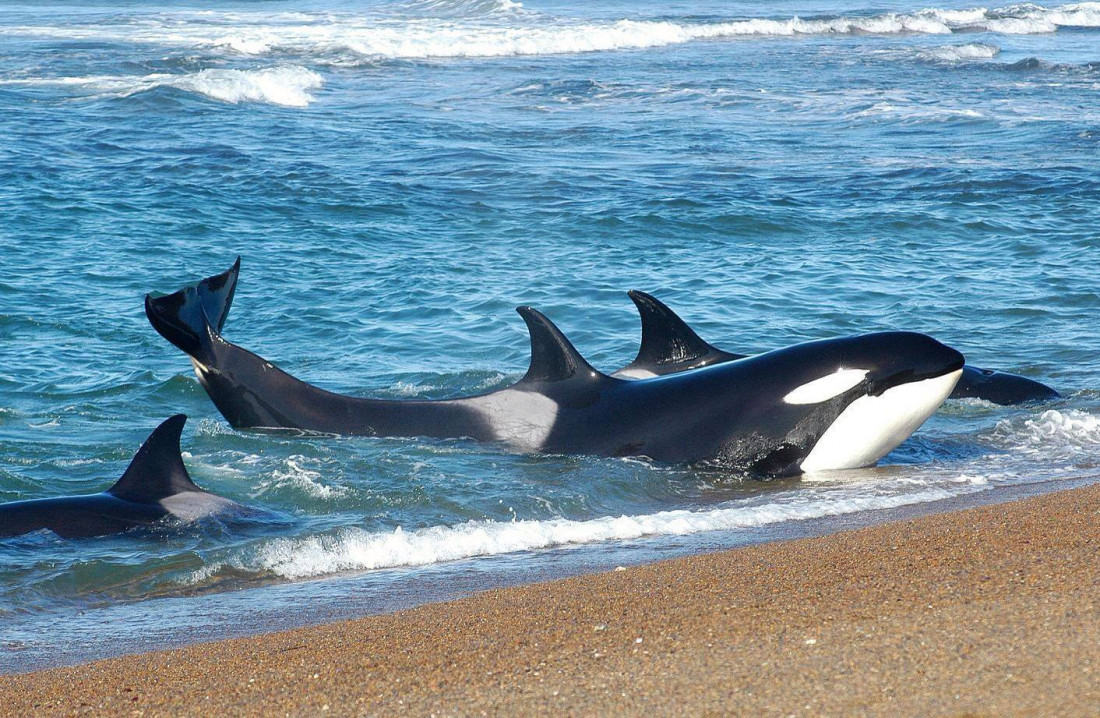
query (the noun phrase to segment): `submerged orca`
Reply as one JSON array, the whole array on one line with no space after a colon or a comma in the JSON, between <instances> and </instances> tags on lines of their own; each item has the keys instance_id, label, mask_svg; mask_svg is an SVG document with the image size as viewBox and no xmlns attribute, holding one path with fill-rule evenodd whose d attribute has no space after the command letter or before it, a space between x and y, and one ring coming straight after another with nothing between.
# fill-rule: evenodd
<instances>
[{"instance_id":1,"label":"submerged orca","mask_svg":"<svg viewBox=\"0 0 1100 718\"><path fill-rule=\"evenodd\" d=\"M168 418L154 430L135 455L122 477L110 489L98 494L18 501L0 505L0 537L10 537L47 529L64 538L80 538L112 534L172 517L185 521L191 521L239 507L234 501L207 492L194 484L183 465L180 449L181 433L187 417L181 414Z\"/></svg>"},{"instance_id":2,"label":"submerged orca","mask_svg":"<svg viewBox=\"0 0 1100 718\"><path fill-rule=\"evenodd\" d=\"M289 428L339 434L458 438L501 442L518 451L644 457L663 462L713 461L732 468L765 475L788 475L805 471L870 466L903 441L938 408L956 384L964 362L962 354L922 334L890 332L801 344L743 360L644 381L619 380L596 371L544 315L528 307L517 308L530 330L531 358L527 374L513 386L479 395L445 400L378 400L339 395L305 384L255 354L225 341L219 332L229 309L239 271L239 260L230 270L168 295L144 300L146 313L155 330L190 356L199 380L223 416L236 428Z\"/></svg>"},{"instance_id":3,"label":"submerged orca","mask_svg":"<svg viewBox=\"0 0 1100 718\"><path fill-rule=\"evenodd\" d=\"M744 359L744 355L733 354L716 348L706 342L667 306L652 296L633 289L628 294L637 306L642 322L642 340L638 355L630 364L614 372L611 376L633 379L650 378L721 363ZM1057 391L1037 381L1018 375L965 365L961 378L949 398L976 398L1002 405L1010 405L1033 401L1048 401L1062 397Z\"/></svg>"}]
</instances>

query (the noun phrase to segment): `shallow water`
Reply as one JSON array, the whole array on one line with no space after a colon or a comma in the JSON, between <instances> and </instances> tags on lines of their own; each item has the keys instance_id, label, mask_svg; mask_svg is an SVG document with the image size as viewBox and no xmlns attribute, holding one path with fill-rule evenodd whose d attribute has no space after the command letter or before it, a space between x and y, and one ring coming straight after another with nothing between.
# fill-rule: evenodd
<instances>
[{"instance_id":1,"label":"shallow water","mask_svg":"<svg viewBox=\"0 0 1100 718\"><path fill-rule=\"evenodd\" d=\"M173 412L191 415L183 440L188 467L200 485L262 510L250 518L75 543L40 534L0 543L0 670L31 654L64 660L66 640L82 635L81 611L137 616L151 600L378 571L370 589L385 594L390 576L496 575L494 554L517 566L582 560L569 547L660 556L674 535L737 543L794 522L949 499L1023 484L1092 480L1100 441L1097 312L1100 307L1100 3L974 9L973 5L823 2L653 4L436 0L432 2L190 3L4 4L0 21L0 501L96 491L113 483L151 428ZM629 460L517 455L466 441L302 437L232 432L197 385L185 357L148 327L140 299L226 268L242 254L242 279L224 335L302 378L335 391L391 398L452 396L506 385L526 370L527 336L513 306L530 303L551 316L595 365L609 371L632 359L639 331L627 288L656 293L719 347L747 354L815 338L886 329L924 330L965 352L970 362L1038 377L1067 395L1054 405L1007 408L953 401L877 468L810 480L761 483L722 473ZM247 620L264 593L246 591L225 605ZM332 594L323 581L294 588L301 601Z\"/></svg>"}]
</instances>

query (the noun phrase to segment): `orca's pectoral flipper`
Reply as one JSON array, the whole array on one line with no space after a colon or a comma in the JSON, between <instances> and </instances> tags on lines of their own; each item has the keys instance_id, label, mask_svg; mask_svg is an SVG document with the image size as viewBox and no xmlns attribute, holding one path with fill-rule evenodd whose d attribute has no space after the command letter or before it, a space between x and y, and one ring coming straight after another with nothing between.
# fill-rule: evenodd
<instances>
[{"instance_id":1,"label":"orca's pectoral flipper","mask_svg":"<svg viewBox=\"0 0 1100 718\"><path fill-rule=\"evenodd\" d=\"M699 337L682 319L663 303L647 293L632 289L628 294L638 309L642 324L641 345L636 359L621 371L636 370L662 374L702 365L743 358L715 348Z\"/></svg>"},{"instance_id":2,"label":"orca's pectoral flipper","mask_svg":"<svg viewBox=\"0 0 1100 718\"><path fill-rule=\"evenodd\" d=\"M148 319L156 331L186 353L202 363L210 363L210 348L214 339L222 329L232 303L240 268L240 256L233 266L223 273L206 278L171 294L158 297L147 295L145 299L145 309Z\"/></svg>"},{"instance_id":3,"label":"orca's pectoral flipper","mask_svg":"<svg viewBox=\"0 0 1100 718\"><path fill-rule=\"evenodd\" d=\"M137 503L152 503L169 496L188 491L202 491L192 481L182 461L180 442L182 431L188 416L181 414L170 417L160 424L145 441L122 476L107 492L120 499Z\"/></svg>"},{"instance_id":4,"label":"orca's pectoral flipper","mask_svg":"<svg viewBox=\"0 0 1100 718\"><path fill-rule=\"evenodd\" d=\"M524 318L530 333L531 345L531 362L528 371L520 383L534 383L557 382L575 379L589 381L608 378L590 365L580 354L564 334L542 313L528 306L519 306L516 311Z\"/></svg>"}]
</instances>

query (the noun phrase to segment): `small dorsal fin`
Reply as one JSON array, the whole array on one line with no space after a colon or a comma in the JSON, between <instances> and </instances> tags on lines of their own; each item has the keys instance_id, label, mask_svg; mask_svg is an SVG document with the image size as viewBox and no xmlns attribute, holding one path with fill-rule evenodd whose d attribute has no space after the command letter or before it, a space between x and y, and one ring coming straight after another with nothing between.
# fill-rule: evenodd
<instances>
[{"instance_id":1,"label":"small dorsal fin","mask_svg":"<svg viewBox=\"0 0 1100 718\"><path fill-rule=\"evenodd\" d=\"M182 461L180 446L181 433L188 416L181 414L170 417L159 425L145 441L120 479L107 491L117 498L138 503L152 503L169 496L188 491L202 491L192 481Z\"/></svg>"},{"instance_id":2,"label":"small dorsal fin","mask_svg":"<svg viewBox=\"0 0 1100 718\"><path fill-rule=\"evenodd\" d=\"M627 293L637 306L642 321L642 335L641 344L637 357L629 366L635 368L648 368L653 370L670 365L693 365L704 361L709 364L743 358L718 349L704 341L676 314L664 304L649 294L636 290L632 290Z\"/></svg>"},{"instance_id":3,"label":"small dorsal fin","mask_svg":"<svg viewBox=\"0 0 1100 718\"><path fill-rule=\"evenodd\" d=\"M596 379L604 376L587 362L564 335L545 315L528 306L519 306L516 311L524 318L530 333L531 345L531 360L529 370L520 382L551 382L562 381L574 378Z\"/></svg>"}]
</instances>

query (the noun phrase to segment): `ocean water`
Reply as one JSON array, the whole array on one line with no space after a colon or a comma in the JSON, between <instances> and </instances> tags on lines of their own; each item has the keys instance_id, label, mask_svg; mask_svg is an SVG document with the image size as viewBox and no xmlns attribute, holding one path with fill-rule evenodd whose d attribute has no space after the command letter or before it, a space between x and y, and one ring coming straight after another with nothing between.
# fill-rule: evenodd
<instances>
[{"instance_id":1,"label":"ocean water","mask_svg":"<svg viewBox=\"0 0 1100 718\"><path fill-rule=\"evenodd\" d=\"M150 430L171 413L186 412L185 461L199 485L260 510L251 517L78 542L41 534L0 541L0 672L189 640L383 610L489 585L760 540L832 517L857 526L885 510L1073 485L1100 477L1100 3L989 6L822 0L627 2L471 0L151 3L130 2L0 4L0 501L93 492L113 484ZM1066 395L1054 404L1008 408L953 400L877 468L774 482L628 459L522 455L467 441L275 436L231 431L198 385L184 356L150 329L141 298L223 270L242 255L241 285L223 334L307 381L335 391L386 398L447 397L504 386L525 372L529 344L515 305L530 304L548 313L596 366L611 371L633 358L640 330L626 289L644 289L667 301L711 343L750 354L805 340L886 329L925 331L965 352L970 362L1040 378Z\"/></svg>"}]
</instances>

